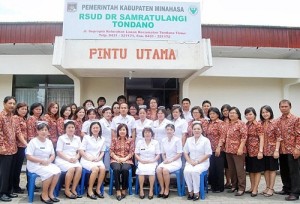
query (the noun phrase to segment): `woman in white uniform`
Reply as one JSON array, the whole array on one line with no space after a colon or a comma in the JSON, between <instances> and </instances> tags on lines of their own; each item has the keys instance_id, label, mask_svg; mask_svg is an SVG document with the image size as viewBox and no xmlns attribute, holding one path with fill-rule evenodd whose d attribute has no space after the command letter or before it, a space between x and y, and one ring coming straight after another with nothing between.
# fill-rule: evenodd
<instances>
[{"instance_id":1,"label":"woman in white uniform","mask_svg":"<svg viewBox=\"0 0 300 204\"><path fill-rule=\"evenodd\" d=\"M37 136L30 141L28 145L26 150L27 166L27 170L32 173L39 175L42 181L42 193L40 196L41 201L45 203L59 202L60 200L54 197L53 193L61 172L59 168L55 164L51 163L55 160L55 154L52 142L47 138L49 134L49 128L46 122L40 120L37 125Z\"/></svg>"},{"instance_id":2,"label":"woman in white uniform","mask_svg":"<svg viewBox=\"0 0 300 204\"><path fill-rule=\"evenodd\" d=\"M55 164L62 170L60 171L66 172L65 179L65 196L70 199L74 199L82 197L81 195L77 195L76 188L78 184L81 177L82 170L82 166L79 162L80 155L78 150L81 145L81 140L79 136L75 136L75 122L71 120L65 120L64 127L65 134L61 135L58 139L56 151L57 152L57 156L55 160ZM70 188L71 182L72 184L71 190Z\"/></svg>"},{"instance_id":3,"label":"woman in white uniform","mask_svg":"<svg viewBox=\"0 0 300 204\"><path fill-rule=\"evenodd\" d=\"M111 144L111 124L112 114L111 107L109 106L103 106L102 109L102 115L103 115L102 119L99 120L101 127L102 133L102 137L106 138L105 139L105 143L106 149L104 156L104 159L103 159L106 170L107 171L109 171L110 165L110 155L109 151Z\"/></svg>"},{"instance_id":4,"label":"woman in white uniform","mask_svg":"<svg viewBox=\"0 0 300 204\"><path fill-rule=\"evenodd\" d=\"M168 198L169 194L170 174L172 172L179 170L182 166L181 156L182 154L182 144L181 139L175 136L174 137L175 127L173 124L169 124L165 127L166 131L167 137L162 140L161 147L163 162L158 165L157 170L157 176L160 186L160 192L158 196L159 197Z\"/></svg>"},{"instance_id":5,"label":"woman in white uniform","mask_svg":"<svg viewBox=\"0 0 300 204\"><path fill-rule=\"evenodd\" d=\"M103 162L103 158L106 147L105 146L105 139L100 135L102 135L101 126L99 122L92 122L89 129L90 135L85 135L82 142L80 149L79 147L80 154L82 157L80 162L83 168L87 169L87 170L91 171L88 187L87 196L88 197L94 200L96 200L98 196L100 198L104 198L103 194L101 194L100 189L101 186L105 175L105 167ZM93 186L97 177L98 179L97 186L95 192L93 192Z\"/></svg>"},{"instance_id":6,"label":"woman in white uniform","mask_svg":"<svg viewBox=\"0 0 300 204\"><path fill-rule=\"evenodd\" d=\"M96 108L95 110L92 106L91 108L87 110L86 115L87 113L88 120L85 121L82 126L81 133L82 131L81 135L90 135L89 128L90 130L90 126L92 122L98 120L97 117L97 113Z\"/></svg>"},{"instance_id":7,"label":"woman in white uniform","mask_svg":"<svg viewBox=\"0 0 300 204\"><path fill-rule=\"evenodd\" d=\"M192 128L193 133L193 137L188 138L184 147L184 155L186 159L186 164L184 170L184 176L188 189L189 194L188 196L188 200L198 200L199 198L200 178L200 174L208 169L210 164L209 158L212 153L211 144L208 138L204 137L202 134L202 129L200 121L194 121Z\"/></svg>"},{"instance_id":8,"label":"woman in white uniform","mask_svg":"<svg viewBox=\"0 0 300 204\"><path fill-rule=\"evenodd\" d=\"M154 121L152 127L154 134L154 139L156 140L161 144L162 139L165 138L166 138L166 129L165 129L167 124L171 124L172 122L167 119L167 113L164 106L159 106L158 109L157 113L157 117L158 119Z\"/></svg>"},{"instance_id":9,"label":"woman in white uniform","mask_svg":"<svg viewBox=\"0 0 300 204\"><path fill-rule=\"evenodd\" d=\"M137 159L138 163L136 174L138 175L140 188L139 196L142 200L145 197L144 193L143 184L144 186L145 175L150 177L149 178L149 193L148 198L151 200L153 197L153 189L155 178L155 171L158 164L158 162L157 162L160 157L160 150L158 141L154 140L153 138L154 134L151 128L152 127L145 127L142 132L143 137L144 139L143 140L139 140L137 144L136 143L135 154L135 158Z\"/></svg>"},{"instance_id":10,"label":"woman in white uniform","mask_svg":"<svg viewBox=\"0 0 300 204\"><path fill-rule=\"evenodd\" d=\"M135 121L136 133L136 137L135 144L139 143L137 142L144 139L142 133L145 127L152 127L152 125L153 121L149 119L146 118L147 114L147 106L145 105L140 105L138 111L139 119Z\"/></svg>"},{"instance_id":11,"label":"woman in white uniform","mask_svg":"<svg viewBox=\"0 0 300 204\"><path fill-rule=\"evenodd\" d=\"M171 112L171 120L173 123L175 127L175 133L174 133L176 137L180 138L182 140L182 144L184 145L187 137L187 131L188 133L187 127L188 129L188 124L186 120L184 118L183 112L180 105L179 104L175 104L172 109Z\"/></svg>"}]
</instances>

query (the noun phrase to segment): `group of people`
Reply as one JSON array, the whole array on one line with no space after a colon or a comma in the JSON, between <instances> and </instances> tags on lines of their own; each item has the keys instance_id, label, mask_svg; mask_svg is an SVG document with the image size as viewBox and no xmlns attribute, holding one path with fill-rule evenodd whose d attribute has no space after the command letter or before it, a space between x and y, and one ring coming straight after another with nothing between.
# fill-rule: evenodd
<instances>
[{"instance_id":1,"label":"group of people","mask_svg":"<svg viewBox=\"0 0 300 204\"><path fill-rule=\"evenodd\" d=\"M78 108L76 104L64 105L59 110L59 104L53 101L49 104L45 113L44 106L40 103L34 103L30 107L25 103L18 103L14 97L8 96L3 100L4 109L0 114L0 201L10 201L25 191L20 186L20 174L25 155L27 159L27 171L40 175L42 182L42 192L39 198L45 203L59 202L58 198L54 196L54 190L60 176L61 172L65 172L65 196L70 199L75 199L83 197L76 191L83 169L90 172L87 191L87 197L91 199L104 198L101 188L108 170L112 169L117 200L122 200L127 196L129 170L135 171L140 187L139 198L145 199L144 185L146 176L149 180L149 188L148 199L153 199L153 188L156 175L160 186L158 198L168 198L170 190L170 174L181 169L187 186L189 200L199 200L200 173L209 170L209 181L213 193L223 192L226 187L231 194L236 191L235 196L241 196L248 192L253 198L259 194L258 189L262 171L265 178L265 188L261 194L268 198L275 193L286 195L285 200L299 200L300 188L300 119L290 113L291 107L291 102L287 100L280 101L279 108L282 114L278 119L274 119L272 108L267 105L261 107L258 122L256 110L250 107L245 110L246 123L242 121L240 110L227 104L223 105L220 110L212 106L210 101L204 100L201 107L195 106L191 108L191 101L187 98L182 99L181 104L174 104L170 111L163 106L159 106L157 98L151 98L147 107L142 96L136 96L136 103L128 105L126 101L126 97L122 95L111 106L107 106L105 97L98 97L96 109L92 100L87 100ZM282 191L274 192L274 188L276 173L279 167L283 185ZM246 189L246 172L249 172L251 185L250 189Z\"/></svg>"}]
</instances>

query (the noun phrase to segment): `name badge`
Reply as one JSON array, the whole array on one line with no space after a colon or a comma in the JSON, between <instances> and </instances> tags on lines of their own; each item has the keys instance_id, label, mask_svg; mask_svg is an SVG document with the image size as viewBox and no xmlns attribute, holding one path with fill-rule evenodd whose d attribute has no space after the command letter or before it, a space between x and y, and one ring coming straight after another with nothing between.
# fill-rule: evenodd
<instances>
[{"instance_id":1,"label":"name badge","mask_svg":"<svg viewBox=\"0 0 300 204\"><path fill-rule=\"evenodd\" d=\"M140 150L145 150L145 148L143 148Z\"/></svg>"},{"instance_id":2,"label":"name badge","mask_svg":"<svg viewBox=\"0 0 300 204\"><path fill-rule=\"evenodd\" d=\"M66 143L66 145L70 145L70 143Z\"/></svg>"},{"instance_id":3,"label":"name badge","mask_svg":"<svg viewBox=\"0 0 300 204\"><path fill-rule=\"evenodd\" d=\"M45 147L40 147L40 149L45 149Z\"/></svg>"}]
</instances>

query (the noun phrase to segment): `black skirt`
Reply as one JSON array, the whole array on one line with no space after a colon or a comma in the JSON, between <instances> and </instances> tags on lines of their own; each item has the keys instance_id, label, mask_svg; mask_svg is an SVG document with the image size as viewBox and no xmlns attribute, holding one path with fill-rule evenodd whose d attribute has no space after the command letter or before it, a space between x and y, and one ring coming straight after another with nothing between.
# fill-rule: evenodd
<instances>
[{"instance_id":1,"label":"black skirt","mask_svg":"<svg viewBox=\"0 0 300 204\"><path fill-rule=\"evenodd\" d=\"M278 159L276 159L272 156L264 156L265 166L265 170L268 171L274 171L279 170L279 163Z\"/></svg>"},{"instance_id":2,"label":"black skirt","mask_svg":"<svg viewBox=\"0 0 300 204\"><path fill-rule=\"evenodd\" d=\"M264 158L261 159L257 159L257 157L251 157L247 156L246 159L246 171L250 173L256 173L263 172L265 169L265 162Z\"/></svg>"}]
</instances>

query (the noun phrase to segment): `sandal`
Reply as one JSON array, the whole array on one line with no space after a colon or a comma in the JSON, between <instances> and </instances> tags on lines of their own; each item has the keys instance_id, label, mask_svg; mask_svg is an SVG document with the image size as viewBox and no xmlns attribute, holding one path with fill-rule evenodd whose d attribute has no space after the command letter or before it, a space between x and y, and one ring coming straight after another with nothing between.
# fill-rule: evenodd
<instances>
[{"instance_id":1,"label":"sandal","mask_svg":"<svg viewBox=\"0 0 300 204\"><path fill-rule=\"evenodd\" d=\"M269 197L273 196L274 192L274 189L270 189L270 188L268 189L272 191L272 193L271 194L267 193L263 194L265 197Z\"/></svg>"},{"instance_id":2,"label":"sandal","mask_svg":"<svg viewBox=\"0 0 300 204\"><path fill-rule=\"evenodd\" d=\"M266 194L268 191L269 187L265 187L267 188L259 194L263 195Z\"/></svg>"}]
</instances>

